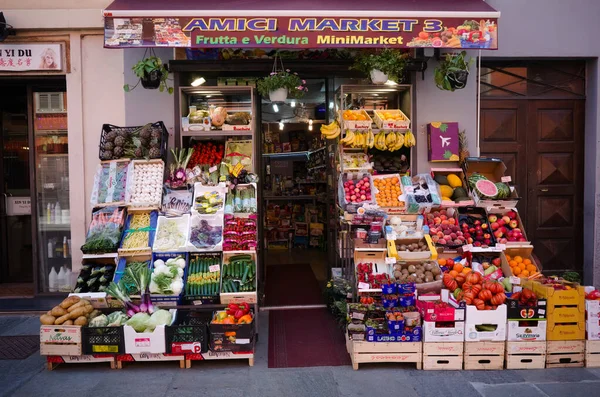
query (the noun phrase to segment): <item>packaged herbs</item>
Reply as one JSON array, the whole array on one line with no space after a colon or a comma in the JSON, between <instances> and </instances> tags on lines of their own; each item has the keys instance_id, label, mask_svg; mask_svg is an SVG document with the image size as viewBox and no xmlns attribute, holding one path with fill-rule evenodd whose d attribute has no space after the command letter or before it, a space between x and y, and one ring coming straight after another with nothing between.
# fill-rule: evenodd
<instances>
[{"instance_id":1,"label":"packaged herbs","mask_svg":"<svg viewBox=\"0 0 600 397\"><path fill-rule=\"evenodd\" d=\"M125 217L125 212L124 208L112 207L105 207L94 212L92 216L92 220L89 227L85 243L81 248L83 254L100 254L117 252L120 240Z\"/></svg>"}]
</instances>

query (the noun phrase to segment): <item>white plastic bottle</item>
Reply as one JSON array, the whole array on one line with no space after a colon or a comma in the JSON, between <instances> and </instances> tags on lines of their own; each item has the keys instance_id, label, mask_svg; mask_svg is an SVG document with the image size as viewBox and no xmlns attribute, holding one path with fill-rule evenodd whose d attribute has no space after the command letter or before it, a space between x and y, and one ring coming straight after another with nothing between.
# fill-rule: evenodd
<instances>
[{"instance_id":1,"label":"white plastic bottle","mask_svg":"<svg viewBox=\"0 0 600 397\"><path fill-rule=\"evenodd\" d=\"M58 274L55 270L53 266L49 275L49 291L52 292L57 292L58 290Z\"/></svg>"},{"instance_id":2,"label":"white plastic bottle","mask_svg":"<svg viewBox=\"0 0 600 397\"><path fill-rule=\"evenodd\" d=\"M62 222L62 212L61 207L59 201L57 201L54 207L54 211L55 217L54 215L55 223L57 224L61 224Z\"/></svg>"},{"instance_id":3,"label":"white plastic bottle","mask_svg":"<svg viewBox=\"0 0 600 397\"><path fill-rule=\"evenodd\" d=\"M65 282L65 275L64 266L61 266L60 270L59 271L57 279L58 287L58 291L63 291L63 289Z\"/></svg>"}]
</instances>

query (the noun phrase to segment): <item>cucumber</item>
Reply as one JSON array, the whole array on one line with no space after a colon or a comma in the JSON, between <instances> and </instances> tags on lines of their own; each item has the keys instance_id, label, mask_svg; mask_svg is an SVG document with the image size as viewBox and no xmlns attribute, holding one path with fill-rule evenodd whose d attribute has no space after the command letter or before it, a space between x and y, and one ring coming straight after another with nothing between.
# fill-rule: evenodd
<instances>
[{"instance_id":1,"label":"cucumber","mask_svg":"<svg viewBox=\"0 0 600 397\"><path fill-rule=\"evenodd\" d=\"M251 266L249 265L248 264L245 268L241 281L242 284L245 284L249 273L250 271Z\"/></svg>"},{"instance_id":2,"label":"cucumber","mask_svg":"<svg viewBox=\"0 0 600 397\"><path fill-rule=\"evenodd\" d=\"M237 254L239 255L234 255L228 258L230 263L233 261L243 260L247 260L252 258L252 256L248 254Z\"/></svg>"},{"instance_id":3,"label":"cucumber","mask_svg":"<svg viewBox=\"0 0 600 397\"><path fill-rule=\"evenodd\" d=\"M227 282L223 282L222 289L224 293L228 293L229 292L227 284Z\"/></svg>"},{"instance_id":4,"label":"cucumber","mask_svg":"<svg viewBox=\"0 0 600 397\"><path fill-rule=\"evenodd\" d=\"M232 282L233 286L234 292L238 292L238 286L236 282Z\"/></svg>"}]
</instances>

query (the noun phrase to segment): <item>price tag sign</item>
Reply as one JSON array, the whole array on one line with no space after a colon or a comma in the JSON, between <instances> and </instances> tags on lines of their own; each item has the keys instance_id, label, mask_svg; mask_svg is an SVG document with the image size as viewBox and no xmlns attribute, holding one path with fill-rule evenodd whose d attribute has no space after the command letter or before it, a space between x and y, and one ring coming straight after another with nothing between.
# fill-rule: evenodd
<instances>
[{"instance_id":1,"label":"price tag sign","mask_svg":"<svg viewBox=\"0 0 600 397\"><path fill-rule=\"evenodd\" d=\"M471 244L464 244L462 248L463 252L467 252L472 250L473 249L473 245Z\"/></svg>"},{"instance_id":2,"label":"price tag sign","mask_svg":"<svg viewBox=\"0 0 600 397\"><path fill-rule=\"evenodd\" d=\"M511 284L518 285L520 285L520 278L512 276L508 279L510 279Z\"/></svg>"},{"instance_id":3,"label":"price tag sign","mask_svg":"<svg viewBox=\"0 0 600 397\"><path fill-rule=\"evenodd\" d=\"M216 167L218 166L213 166L209 168L209 172L211 173L216 172L218 168Z\"/></svg>"},{"instance_id":4,"label":"price tag sign","mask_svg":"<svg viewBox=\"0 0 600 397\"><path fill-rule=\"evenodd\" d=\"M503 251L506 250L506 244L502 244L498 243L496 244L496 248Z\"/></svg>"},{"instance_id":5,"label":"price tag sign","mask_svg":"<svg viewBox=\"0 0 600 397\"><path fill-rule=\"evenodd\" d=\"M209 272L216 272L220 271L220 265L216 264L218 265L213 265L209 266Z\"/></svg>"},{"instance_id":6,"label":"price tag sign","mask_svg":"<svg viewBox=\"0 0 600 397\"><path fill-rule=\"evenodd\" d=\"M397 236L395 232L391 232L393 233L388 233L387 236L387 240L394 241L397 239Z\"/></svg>"},{"instance_id":7,"label":"price tag sign","mask_svg":"<svg viewBox=\"0 0 600 397\"><path fill-rule=\"evenodd\" d=\"M368 283L360 282L358 284L358 289L361 290L370 289L370 285Z\"/></svg>"},{"instance_id":8,"label":"price tag sign","mask_svg":"<svg viewBox=\"0 0 600 397\"><path fill-rule=\"evenodd\" d=\"M403 189L404 192L407 193L413 194L414 192L414 188L411 184L411 186L404 186Z\"/></svg>"},{"instance_id":9,"label":"price tag sign","mask_svg":"<svg viewBox=\"0 0 600 397\"><path fill-rule=\"evenodd\" d=\"M396 264L397 260L395 257L386 257L385 260L386 264L392 264L390 265Z\"/></svg>"},{"instance_id":10,"label":"price tag sign","mask_svg":"<svg viewBox=\"0 0 600 397\"><path fill-rule=\"evenodd\" d=\"M506 183L508 183L512 181L512 180L511 176L505 176L501 177L501 182Z\"/></svg>"}]
</instances>

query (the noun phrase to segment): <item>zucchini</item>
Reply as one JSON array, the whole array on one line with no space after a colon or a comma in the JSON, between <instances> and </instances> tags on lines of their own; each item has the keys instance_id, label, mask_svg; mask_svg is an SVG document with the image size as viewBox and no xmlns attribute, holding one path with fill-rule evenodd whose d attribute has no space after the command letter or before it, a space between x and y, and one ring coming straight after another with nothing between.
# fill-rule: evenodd
<instances>
[{"instance_id":1,"label":"zucchini","mask_svg":"<svg viewBox=\"0 0 600 397\"><path fill-rule=\"evenodd\" d=\"M237 254L239 255L234 255L228 258L230 263L234 261L243 260L247 260L252 258L252 256L248 254Z\"/></svg>"},{"instance_id":2,"label":"zucchini","mask_svg":"<svg viewBox=\"0 0 600 397\"><path fill-rule=\"evenodd\" d=\"M232 282L233 286L234 292L238 292L238 287L236 282Z\"/></svg>"}]
</instances>

